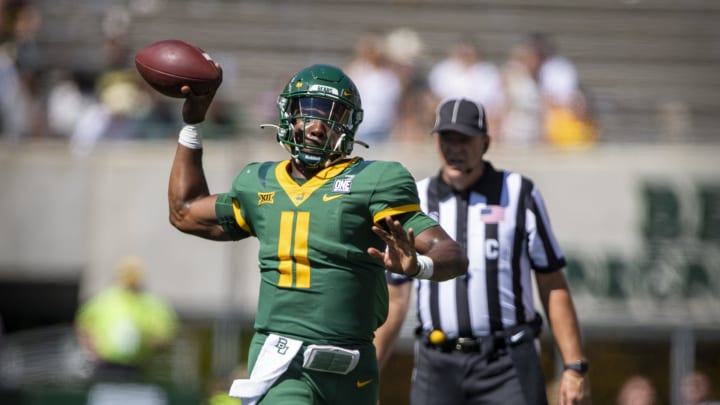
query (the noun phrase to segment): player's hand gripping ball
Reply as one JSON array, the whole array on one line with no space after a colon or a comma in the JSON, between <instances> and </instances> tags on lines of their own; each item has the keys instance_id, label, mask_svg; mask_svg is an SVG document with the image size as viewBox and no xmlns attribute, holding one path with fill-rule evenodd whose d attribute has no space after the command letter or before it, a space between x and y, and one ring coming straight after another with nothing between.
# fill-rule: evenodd
<instances>
[{"instance_id":1,"label":"player's hand gripping ball","mask_svg":"<svg viewBox=\"0 0 720 405\"><path fill-rule=\"evenodd\" d=\"M167 96L177 98L185 98L180 89L187 84L194 93L200 95L209 93L217 88L221 79L220 71L208 54L196 46L180 40L163 40L147 46L139 51L135 57L136 68L145 81L157 91Z\"/></svg>"}]
</instances>

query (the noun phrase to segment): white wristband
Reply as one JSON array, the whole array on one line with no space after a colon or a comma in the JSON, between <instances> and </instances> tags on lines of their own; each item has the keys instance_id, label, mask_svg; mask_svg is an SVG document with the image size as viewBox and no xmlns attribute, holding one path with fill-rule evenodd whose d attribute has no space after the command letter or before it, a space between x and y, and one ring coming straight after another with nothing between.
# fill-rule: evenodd
<instances>
[{"instance_id":1,"label":"white wristband","mask_svg":"<svg viewBox=\"0 0 720 405\"><path fill-rule=\"evenodd\" d=\"M433 276L434 270L434 264L433 260L429 257L421 254L417 254L417 258L418 270L417 274L414 275L414 278L421 279L429 279Z\"/></svg>"},{"instance_id":2,"label":"white wristband","mask_svg":"<svg viewBox=\"0 0 720 405\"><path fill-rule=\"evenodd\" d=\"M180 130L178 142L182 145L188 148L193 149L202 149L202 140L200 135L197 129L194 125L186 125Z\"/></svg>"}]
</instances>

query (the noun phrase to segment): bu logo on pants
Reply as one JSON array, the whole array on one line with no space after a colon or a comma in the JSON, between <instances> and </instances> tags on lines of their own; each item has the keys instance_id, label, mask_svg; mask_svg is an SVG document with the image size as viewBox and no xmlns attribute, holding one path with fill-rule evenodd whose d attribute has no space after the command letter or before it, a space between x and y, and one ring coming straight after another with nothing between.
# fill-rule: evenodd
<instances>
[{"instance_id":1,"label":"bu logo on pants","mask_svg":"<svg viewBox=\"0 0 720 405\"><path fill-rule=\"evenodd\" d=\"M277 348L277 352L282 355L285 355L288 349L288 342L286 338L284 337L280 337L277 342L275 346Z\"/></svg>"}]
</instances>

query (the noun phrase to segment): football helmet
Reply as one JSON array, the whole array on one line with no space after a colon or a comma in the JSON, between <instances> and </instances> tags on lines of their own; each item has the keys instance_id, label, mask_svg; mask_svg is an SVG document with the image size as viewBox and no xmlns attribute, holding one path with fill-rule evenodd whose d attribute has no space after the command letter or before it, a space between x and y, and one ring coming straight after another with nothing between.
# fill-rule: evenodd
<instances>
[{"instance_id":1,"label":"football helmet","mask_svg":"<svg viewBox=\"0 0 720 405\"><path fill-rule=\"evenodd\" d=\"M354 83L342 70L334 66L318 64L304 69L291 78L277 99L277 105L280 116L277 137L278 142L291 153L294 159L310 168L327 166L331 162L351 154L355 141L355 133L363 117L360 95ZM306 130L317 119L328 128L324 146L306 142Z\"/></svg>"}]
</instances>

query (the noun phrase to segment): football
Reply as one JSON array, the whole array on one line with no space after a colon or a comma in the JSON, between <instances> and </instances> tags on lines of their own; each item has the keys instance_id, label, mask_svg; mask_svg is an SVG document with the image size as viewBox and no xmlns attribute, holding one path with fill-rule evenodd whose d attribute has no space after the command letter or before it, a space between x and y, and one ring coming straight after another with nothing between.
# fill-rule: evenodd
<instances>
[{"instance_id":1,"label":"football","mask_svg":"<svg viewBox=\"0 0 720 405\"><path fill-rule=\"evenodd\" d=\"M216 67L215 63L209 55L197 46L180 40L161 40L143 48L135 55L135 63L138 72L149 85L159 92L170 97L185 98L180 89L187 84L195 94L206 94L216 89L221 79L220 70Z\"/></svg>"}]
</instances>

